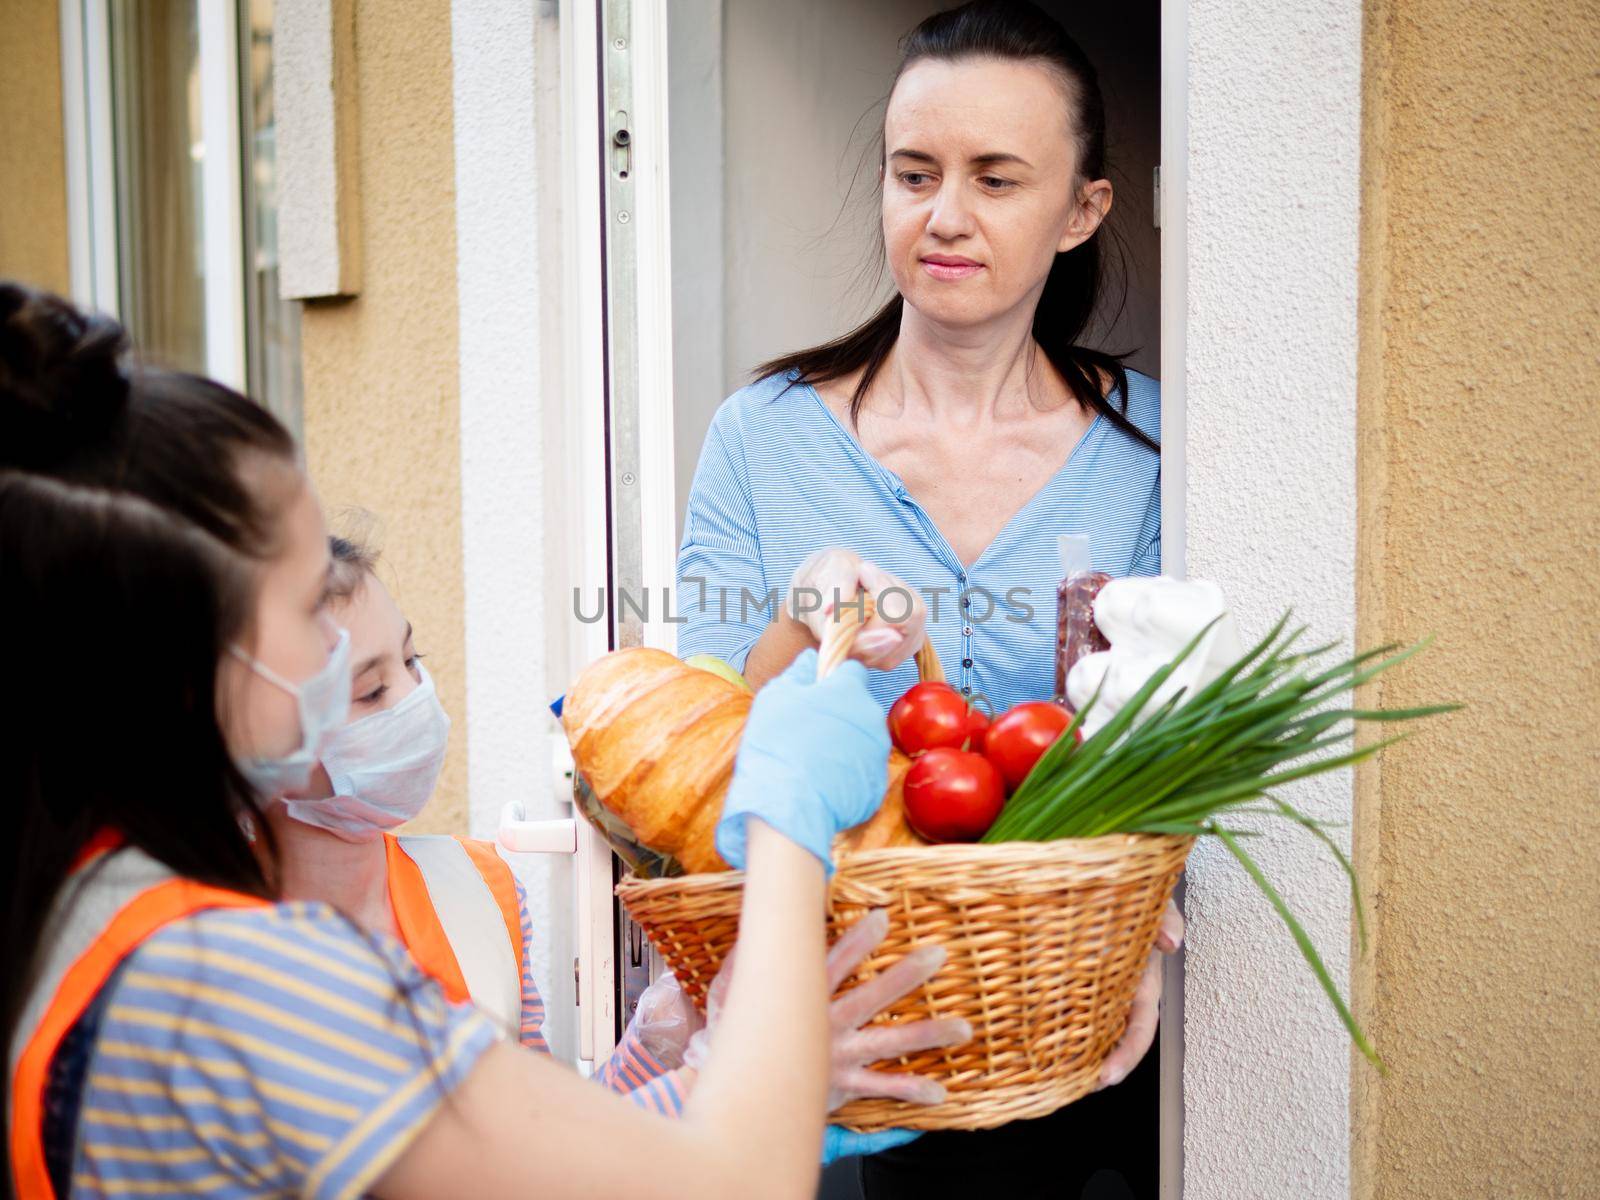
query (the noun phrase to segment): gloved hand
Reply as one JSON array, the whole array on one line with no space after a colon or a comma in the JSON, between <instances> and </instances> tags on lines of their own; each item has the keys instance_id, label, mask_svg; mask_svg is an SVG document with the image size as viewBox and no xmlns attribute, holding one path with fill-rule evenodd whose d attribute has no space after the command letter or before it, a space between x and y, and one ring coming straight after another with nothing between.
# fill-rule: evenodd
<instances>
[{"instance_id":1,"label":"gloved hand","mask_svg":"<svg viewBox=\"0 0 1600 1200\"><path fill-rule=\"evenodd\" d=\"M628 1029L646 1052L668 1071L683 1065L684 1054L690 1038L704 1026L704 1022L672 973L668 971L659 976L641 994Z\"/></svg>"},{"instance_id":2,"label":"gloved hand","mask_svg":"<svg viewBox=\"0 0 1600 1200\"><path fill-rule=\"evenodd\" d=\"M919 650L925 638L926 609L919 594L890 573L844 549L835 547L814 552L794 571L784 603L789 616L805 626L820 643L827 626L834 621L837 606L847 606L861 589L872 596L879 609L857 634L851 657L871 668L891 671Z\"/></svg>"},{"instance_id":3,"label":"gloved hand","mask_svg":"<svg viewBox=\"0 0 1600 1200\"><path fill-rule=\"evenodd\" d=\"M745 863L747 817L754 816L817 856L831 874L831 844L835 834L869 819L881 804L887 782L888 736L884 715L867 690L865 668L856 662L846 662L820 682L816 679L817 653L808 649L754 697L715 837L717 851L730 866L741 869Z\"/></svg>"},{"instance_id":4,"label":"gloved hand","mask_svg":"<svg viewBox=\"0 0 1600 1200\"><path fill-rule=\"evenodd\" d=\"M943 946L925 946L908 953L890 968L835 997L830 1006L831 1063L828 1111L836 1111L852 1100L871 1097L892 1098L919 1104L936 1104L945 1100L945 1088L938 1082L914 1075L870 1070L870 1064L909 1055L922 1050L959 1045L972 1039L969 1022L958 1018L929 1019L880 1025L867 1022L933 977L947 960ZM889 931L889 917L885 909L874 909L838 938L829 951L827 965L829 988L834 991L877 949Z\"/></svg>"},{"instance_id":5,"label":"gloved hand","mask_svg":"<svg viewBox=\"0 0 1600 1200\"><path fill-rule=\"evenodd\" d=\"M825 1128L825 1134L821 1164L826 1166L843 1157L872 1155L881 1151L906 1144L921 1136L921 1131L893 1129L870 1133L858 1133L837 1125L830 1125Z\"/></svg>"},{"instance_id":6,"label":"gloved hand","mask_svg":"<svg viewBox=\"0 0 1600 1200\"><path fill-rule=\"evenodd\" d=\"M935 946L916 949L880 974L835 997L830 1006L831 1058L828 1104L830 1113L854 1099L883 1097L924 1104L943 1102L946 1092L940 1083L915 1075L870 1070L869 1064L926 1049L960 1045L973 1037L969 1023L959 1018L930 1019L863 1028L866 1022L935 975L946 959L944 949ZM828 951L827 972L830 990L836 990L881 943L890 927L887 912L878 908L856 922ZM892 1130L862 1135L829 1125L824 1144L824 1164L844 1155L872 1153L911 1141L919 1134L906 1130ZM736 949L724 962L707 995L707 1026L693 1035L684 1056L684 1064L697 1069L703 1065L731 976Z\"/></svg>"}]
</instances>

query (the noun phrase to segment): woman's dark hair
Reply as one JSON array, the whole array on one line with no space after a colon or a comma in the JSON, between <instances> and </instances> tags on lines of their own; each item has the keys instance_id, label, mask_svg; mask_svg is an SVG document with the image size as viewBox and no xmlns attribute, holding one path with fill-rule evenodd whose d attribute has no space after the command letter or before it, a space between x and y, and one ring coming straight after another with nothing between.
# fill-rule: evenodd
<instances>
[{"instance_id":1,"label":"woman's dark hair","mask_svg":"<svg viewBox=\"0 0 1600 1200\"><path fill-rule=\"evenodd\" d=\"M269 895L274 849L256 797L228 754L218 717L217 669L224 648L247 630L254 570L275 555L279 509L293 494L269 475L274 465L295 466L294 441L269 413L225 387L199 377L129 366L125 334L113 320L82 313L59 298L0 280L0 607L11 635L6 676L14 697L0 788L16 818L5 846L3 1036L10 1047L54 897L88 838L107 828L183 877L259 895ZM250 820L263 844L253 847L240 822Z\"/></svg>"},{"instance_id":2,"label":"woman's dark hair","mask_svg":"<svg viewBox=\"0 0 1600 1200\"><path fill-rule=\"evenodd\" d=\"M217 718L216 678L219 657L247 619L252 590L249 564L200 528L138 497L16 471L0 471L0 600L9 633L5 677L12 693L0 785L12 821L4 842L3 1037L8 1052L32 984L54 900L82 848L99 830L110 830L184 877L261 896L271 894L265 869L239 824L246 818L265 830L255 795L229 755Z\"/></svg>"},{"instance_id":3,"label":"woman's dark hair","mask_svg":"<svg viewBox=\"0 0 1600 1200\"><path fill-rule=\"evenodd\" d=\"M125 331L111 318L83 313L61 298L0 280L0 466L140 496L191 521L239 554L262 560L272 557L278 510L270 501L274 489L258 485L255 471L275 463L294 465L297 453L292 437L268 411L220 383L187 373L130 365Z\"/></svg>"},{"instance_id":4,"label":"woman's dark hair","mask_svg":"<svg viewBox=\"0 0 1600 1200\"><path fill-rule=\"evenodd\" d=\"M1054 19L1026 0L977 0L929 17L903 38L896 82L913 63L928 59L947 61L988 58L1037 63L1050 69L1061 83L1077 137L1079 180L1101 179L1105 170L1105 111L1096 71L1079 46ZM1158 444L1126 418L1127 379L1121 356L1077 344L1095 316L1105 289L1105 267L1098 233L1071 250L1056 255L1034 316L1033 337L1084 409L1097 412L1143 444L1158 450ZM862 373L851 400L851 420L857 418L870 386L898 338L904 302L899 294L858 328L831 342L774 359L756 368L758 377L796 373L799 380L815 384ZM1121 397L1121 410L1108 398L1101 379L1112 380L1111 396ZM884 149L880 139L878 162L884 164Z\"/></svg>"}]
</instances>

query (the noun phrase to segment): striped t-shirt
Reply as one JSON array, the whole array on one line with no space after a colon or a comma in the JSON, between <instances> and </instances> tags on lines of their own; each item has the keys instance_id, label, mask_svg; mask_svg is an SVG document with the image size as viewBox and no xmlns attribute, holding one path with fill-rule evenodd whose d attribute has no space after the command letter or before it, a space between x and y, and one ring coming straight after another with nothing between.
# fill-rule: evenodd
<instances>
[{"instance_id":1,"label":"striped t-shirt","mask_svg":"<svg viewBox=\"0 0 1600 1200\"><path fill-rule=\"evenodd\" d=\"M46 1154L61 1194L87 1198L188 1194L237 1198L284 1192L313 1197L361 1196L499 1034L470 1004L451 1004L400 944L385 936L364 934L325 903L295 902L272 906L204 911L165 926L128 955L57 1051L46 1090ZM647 1111L674 1117L682 1112L692 1072L666 1070L631 1027L594 1078ZM521 882L517 883L523 968L520 1041L545 1054L544 1005L530 969L533 928Z\"/></svg>"},{"instance_id":2,"label":"striped t-shirt","mask_svg":"<svg viewBox=\"0 0 1600 1200\"><path fill-rule=\"evenodd\" d=\"M389 1166L499 1035L489 1020L468 1005L451 1005L396 941L363 934L326 904L297 902L258 908L205 911L166 925L131 953L95 1001L98 1023L79 1086L69 1187L73 1198L114 1198L183 1194L220 1198L283 1193L323 1198L359 1196Z\"/></svg>"},{"instance_id":3,"label":"striped t-shirt","mask_svg":"<svg viewBox=\"0 0 1600 1200\"><path fill-rule=\"evenodd\" d=\"M1114 576L1160 573L1160 455L1098 415L1075 448L1062 447L1063 467L1006 525L971 567L964 565L898 476L867 453L811 386L775 375L740 390L721 405L708 433L691 489L672 605L680 654L711 653L741 668L795 570L813 551L833 545L851 550L895 575L920 594L928 611L928 632L950 682L1001 711L1022 700L1049 698L1053 691L1060 533L1089 534L1094 567ZM1130 370L1126 414L1134 426L1159 441L1159 384ZM892 673L871 672L870 688L886 710L915 680L915 666L909 662Z\"/></svg>"}]
</instances>

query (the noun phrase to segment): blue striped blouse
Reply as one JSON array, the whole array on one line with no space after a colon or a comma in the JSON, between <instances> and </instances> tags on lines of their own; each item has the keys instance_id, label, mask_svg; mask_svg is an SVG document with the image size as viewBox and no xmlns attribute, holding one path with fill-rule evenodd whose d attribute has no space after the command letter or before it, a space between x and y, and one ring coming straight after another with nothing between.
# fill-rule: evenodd
<instances>
[{"instance_id":1,"label":"blue striped blouse","mask_svg":"<svg viewBox=\"0 0 1600 1200\"><path fill-rule=\"evenodd\" d=\"M741 668L796 567L819 547L844 546L885 568L920 593L928 609L930 636L952 684L986 700L998 712L1022 700L1047 698L1053 693L1059 534L1088 533L1095 567L1114 576L1160 573L1160 455L1098 416L1054 477L1015 515L971 567L964 566L898 476L867 453L810 386L786 377L768 377L735 393L719 408L706 438L690 495L678 568L679 653L716 655ZM1134 426L1159 440L1159 384L1130 370L1127 413ZM892 674L873 673L871 688L885 710L915 680L915 668L909 662Z\"/></svg>"}]
</instances>

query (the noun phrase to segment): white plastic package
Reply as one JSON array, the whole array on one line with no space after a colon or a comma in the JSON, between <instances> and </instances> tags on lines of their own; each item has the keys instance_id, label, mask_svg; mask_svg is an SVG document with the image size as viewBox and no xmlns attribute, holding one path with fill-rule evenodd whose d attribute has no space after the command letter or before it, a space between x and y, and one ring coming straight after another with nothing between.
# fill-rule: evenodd
<instances>
[{"instance_id":1,"label":"white plastic package","mask_svg":"<svg viewBox=\"0 0 1600 1200\"><path fill-rule=\"evenodd\" d=\"M1152 711L1182 690L1190 695L1212 681L1243 653L1239 632L1219 586L1209 581L1161 577L1113 579L1102 587L1094 601L1095 622L1110 644L1110 649L1086 655L1073 666L1067 678L1067 700L1079 711L1099 689L1099 695L1083 722L1084 737L1091 737L1115 716L1160 668L1171 662L1209 623L1215 621L1199 645L1150 698L1145 711Z\"/></svg>"}]
</instances>

